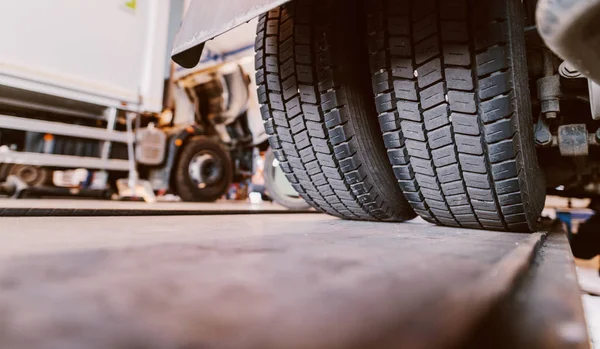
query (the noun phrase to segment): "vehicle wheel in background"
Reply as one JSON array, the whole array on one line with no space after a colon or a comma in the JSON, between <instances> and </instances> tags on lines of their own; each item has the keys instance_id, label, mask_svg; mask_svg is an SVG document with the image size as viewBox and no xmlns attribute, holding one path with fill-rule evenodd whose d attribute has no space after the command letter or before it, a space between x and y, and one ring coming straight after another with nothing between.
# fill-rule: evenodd
<instances>
[{"instance_id":1,"label":"vehicle wheel in background","mask_svg":"<svg viewBox=\"0 0 600 349\"><path fill-rule=\"evenodd\" d=\"M371 5L369 17L369 37L373 88L386 148L394 156L390 158L401 187L412 206L424 219L443 225L513 231L533 231L545 200L544 178L538 166L533 138L533 129L525 52L522 5L520 0L493 0L487 1L465 0L378 0Z\"/></svg>"},{"instance_id":2,"label":"vehicle wheel in background","mask_svg":"<svg viewBox=\"0 0 600 349\"><path fill-rule=\"evenodd\" d=\"M205 137L198 136L189 140L184 146L179 157L175 171L175 189L183 201L202 202L210 202L215 201L223 196L227 191L232 180L233 172L233 165L229 153L220 143Z\"/></svg>"},{"instance_id":3,"label":"vehicle wheel in background","mask_svg":"<svg viewBox=\"0 0 600 349\"><path fill-rule=\"evenodd\" d=\"M377 123L377 114L371 93L366 42L366 18L362 1L317 1L297 0L260 16L256 44L256 76L259 100L263 105L261 111L272 149L284 173L296 191L312 206L321 211L346 219L393 221L403 221L416 216L400 191L388 161Z\"/></svg>"},{"instance_id":4,"label":"vehicle wheel in background","mask_svg":"<svg viewBox=\"0 0 600 349\"><path fill-rule=\"evenodd\" d=\"M264 169L263 172L265 182L265 186L268 194L273 200L275 202L289 209L303 210L311 207L304 199L300 197L297 191L293 188L289 182L275 157L271 148L269 148L265 155Z\"/></svg>"},{"instance_id":5,"label":"vehicle wheel in background","mask_svg":"<svg viewBox=\"0 0 600 349\"><path fill-rule=\"evenodd\" d=\"M30 165L12 164L0 164L0 182L4 181L10 176L14 176L18 177L26 184L32 187L35 187L52 184L52 171L42 167Z\"/></svg>"}]
</instances>

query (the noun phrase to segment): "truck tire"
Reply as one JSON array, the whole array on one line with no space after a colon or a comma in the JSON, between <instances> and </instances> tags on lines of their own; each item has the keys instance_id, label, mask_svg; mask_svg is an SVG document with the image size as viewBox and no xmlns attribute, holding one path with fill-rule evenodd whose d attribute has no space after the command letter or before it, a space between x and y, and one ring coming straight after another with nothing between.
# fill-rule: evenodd
<instances>
[{"instance_id":1,"label":"truck tire","mask_svg":"<svg viewBox=\"0 0 600 349\"><path fill-rule=\"evenodd\" d=\"M418 214L426 220L442 225L508 231L533 231L544 204L545 190L543 176L539 168L535 151L525 52L522 5L520 0L400 0L396 1L378 0L371 6L369 16L369 44L372 81L381 129L387 150L397 156L390 157L397 178L406 197Z\"/></svg>"},{"instance_id":2,"label":"truck tire","mask_svg":"<svg viewBox=\"0 0 600 349\"><path fill-rule=\"evenodd\" d=\"M264 170L263 170L265 185L267 193L273 200L273 201L282 206L289 209L300 210L305 210L310 208L310 205L296 192L291 196L292 188L289 188L291 184L285 183L286 186L290 189L289 192L285 190L287 188L282 188L282 180L287 181L287 178L278 178L279 176L283 176L283 172L278 165L275 167L274 162L276 160L272 149L270 147L266 152L265 157Z\"/></svg>"},{"instance_id":3,"label":"truck tire","mask_svg":"<svg viewBox=\"0 0 600 349\"><path fill-rule=\"evenodd\" d=\"M228 151L218 142L203 136L196 136L189 140L185 145L179 156L175 170L175 189L183 201L194 202L212 202L222 197L227 191L231 183L233 174L233 165Z\"/></svg>"},{"instance_id":4,"label":"truck tire","mask_svg":"<svg viewBox=\"0 0 600 349\"><path fill-rule=\"evenodd\" d=\"M360 1L325 0L321 1L297 0L262 15L259 20L256 43L256 77L262 115L271 146L287 178L303 199L318 210L345 219L392 221L403 221L416 216L399 189L386 156L386 152L378 128L375 106L371 95L366 42L366 19Z\"/></svg>"}]
</instances>

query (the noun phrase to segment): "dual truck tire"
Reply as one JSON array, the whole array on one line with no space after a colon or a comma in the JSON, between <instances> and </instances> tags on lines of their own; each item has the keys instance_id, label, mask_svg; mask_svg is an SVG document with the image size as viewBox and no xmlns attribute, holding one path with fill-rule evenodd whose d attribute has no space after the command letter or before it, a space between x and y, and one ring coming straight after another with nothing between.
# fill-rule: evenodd
<instances>
[{"instance_id":1,"label":"dual truck tire","mask_svg":"<svg viewBox=\"0 0 600 349\"><path fill-rule=\"evenodd\" d=\"M431 0L325 1L297 0L262 15L259 20L256 43L257 84L264 122L271 146L287 178L302 197L316 209L344 219L384 221L404 221L418 215L430 222L448 226L509 231L533 231L544 203L545 189L535 152L523 33L523 14L519 0Z\"/></svg>"}]
</instances>

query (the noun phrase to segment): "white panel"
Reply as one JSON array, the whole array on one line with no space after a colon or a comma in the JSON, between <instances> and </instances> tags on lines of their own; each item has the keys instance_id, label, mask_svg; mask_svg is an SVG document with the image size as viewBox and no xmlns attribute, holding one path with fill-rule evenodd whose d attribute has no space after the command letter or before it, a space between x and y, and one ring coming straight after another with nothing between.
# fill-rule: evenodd
<instances>
[{"instance_id":1,"label":"white panel","mask_svg":"<svg viewBox=\"0 0 600 349\"><path fill-rule=\"evenodd\" d=\"M23 1L0 1L0 83L69 98L74 98L92 103L115 104L122 102L136 105L142 92L143 109L159 111L162 100L163 70L167 53L167 42L169 0L137 0L137 7L133 9L126 7L127 0L27 0Z\"/></svg>"}]
</instances>

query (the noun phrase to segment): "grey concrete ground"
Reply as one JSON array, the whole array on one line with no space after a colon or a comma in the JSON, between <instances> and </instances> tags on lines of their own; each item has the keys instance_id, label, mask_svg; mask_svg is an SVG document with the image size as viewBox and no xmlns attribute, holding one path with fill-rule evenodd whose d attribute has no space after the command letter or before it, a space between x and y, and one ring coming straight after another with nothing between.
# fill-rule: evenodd
<instances>
[{"instance_id":1,"label":"grey concrete ground","mask_svg":"<svg viewBox=\"0 0 600 349\"><path fill-rule=\"evenodd\" d=\"M279 348L363 348L391 341L415 348L454 343L457 331L451 330L467 319L477 316L477 289L490 271L528 239L528 235L459 230L437 227L421 222L398 224L348 222L318 214L157 217L5 217L0 220L0 347L13 349L58 348Z\"/></svg>"},{"instance_id":2,"label":"grey concrete ground","mask_svg":"<svg viewBox=\"0 0 600 349\"><path fill-rule=\"evenodd\" d=\"M286 210L285 208L276 204L269 202L265 202L258 204L252 204L247 201L221 201L213 203L194 203L177 201L173 202L160 202L153 203L118 201L111 200L59 199L0 199L0 208L14 207L15 208L75 208L98 209L139 209L143 208L161 210L177 209L178 210L221 210L234 209L257 210Z\"/></svg>"},{"instance_id":3,"label":"grey concrete ground","mask_svg":"<svg viewBox=\"0 0 600 349\"><path fill-rule=\"evenodd\" d=\"M124 348L348 348L385 347L386 341L414 348L454 346L461 319L477 316L478 303L482 302L478 289L489 280L496 280L499 265L529 239L529 235L454 229L434 226L419 220L398 224L343 221L321 214L279 214L198 216L84 217L0 217L0 348L22 349L63 348L115 349ZM16 205L33 203L39 207L103 207L135 209L146 204L63 200L23 201ZM159 209L188 207L220 209L213 204L160 203ZM230 207L260 210L269 207L235 203ZM0 206L16 203L0 201Z\"/></svg>"},{"instance_id":4,"label":"grey concrete ground","mask_svg":"<svg viewBox=\"0 0 600 349\"><path fill-rule=\"evenodd\" d=\"M0 218L0 258L41 254L55 254L108 249L120 249L167 244L218 244L228 242L261 241L273 238L294 239L301 237L327 241L339 234L353 234L364 239L376 239L382 243L388 240L397 242L405 240L416 231L423 231L423 239L431 239L441 248L445 238L451 243L459 237L480 236L480 239L492 241L500 239L505 235L517 241L526 236L519 234L504 234L496 232L483 232L459 230L434 226L418 219L413 221L400 224L343 221L326 215L314 214L300 214L294 215L276 214L274 215L194 216L160 217L149 216L137 217L8 217Z\"/></svg>"}]
</instances>

